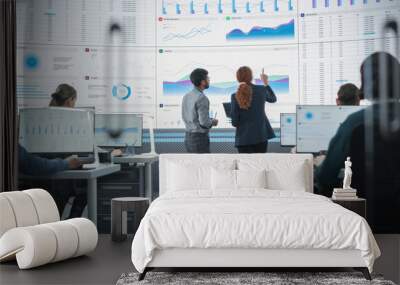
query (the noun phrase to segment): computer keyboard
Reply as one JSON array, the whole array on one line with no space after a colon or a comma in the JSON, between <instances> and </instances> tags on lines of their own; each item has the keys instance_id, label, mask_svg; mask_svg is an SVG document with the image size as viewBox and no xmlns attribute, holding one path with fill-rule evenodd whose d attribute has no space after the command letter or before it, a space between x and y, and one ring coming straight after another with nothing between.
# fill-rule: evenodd
<instances>
[{"instance_id":1,"label":"computer keyboard","mask_svg":"<svg viewBox=\"0 0 400 285\"><path fill-rule=\"evenodd\" d=\"M91 164L95 162L95 157L93 156L88 156L82 157L78 156L79 161L83 164Z\"/></svg>"},{"instance_id":2,"label":"computer keyboard","mask_svg":"<svg viewBox=\"0 0 400 285\"><path fill-rule=\"evenodd\" d=\"M94 169L98 167L99 166L99 162L97 161L92 162L94 163L87 163L83 164L82 168L87 170L88 169Z\"/></svg>"},{"instance_id":3,"label":"computer keyboard","mask_svg":"<svg viewBox=\"0 0 400 285\"><path fill-rule=\"evenodd\" d=\"M119 155L115 157L125 157L134 156L137 154L128 152L124 152Z\"/></svg>"},{"instance_id":4,"label":"computer keyboard","mask_svg":"<svg viewBox=\"0 0 400 285\"><path fill-rule=\"evenodd\" d=\"M96 167L87 167L84 165L79 168L73 169L72 168L73 171L78 170L78 171L89 170L96 169Z\"/></svg>"}]
</instances>

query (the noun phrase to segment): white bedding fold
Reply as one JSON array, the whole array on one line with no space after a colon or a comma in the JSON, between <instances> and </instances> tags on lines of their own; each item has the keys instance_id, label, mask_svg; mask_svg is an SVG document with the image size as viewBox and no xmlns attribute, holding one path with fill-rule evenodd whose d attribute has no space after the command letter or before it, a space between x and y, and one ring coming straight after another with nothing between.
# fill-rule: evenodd
<instances>
[{"instance_id":1,"label":"white bedding fold","mask_svg":"<svg viewBox=\"0 0 400 285\"><path fill-rule=\"evenodd\" d=\"M360 216L332 202L328 198L310 193L294 191L281 191L250 189L231 192L222 192L216 197L216 193L204 193L200 194L196 191L185 191L184 196L181 194L166 194L154 201L142 221L134 238L132 246L132 261L137 270L141 273L151 260L155 249L176 248L254 248L325 249L359 249L367 266L371 272L374 261L381 254L367 222Z\"/></svg>"}]
</instances>

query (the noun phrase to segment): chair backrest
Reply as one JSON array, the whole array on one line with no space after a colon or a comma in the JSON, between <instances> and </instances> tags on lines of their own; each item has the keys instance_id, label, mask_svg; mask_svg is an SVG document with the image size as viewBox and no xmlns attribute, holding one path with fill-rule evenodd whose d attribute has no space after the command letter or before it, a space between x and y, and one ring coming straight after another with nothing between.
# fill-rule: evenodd
<instances>
[{"instance_id":1,"label":"chair backrest","mask_svg":"<svg viewBox=\"0 0 400 285\"><path fill-rule=\"evenodd\" d=\"M350 155L352 163L352 169L353 173L351 186L357 190L357 194L359 197L366 198L365 189L365 146L365 136L364 125L355 128L352 133L350 144Z\"/></svg>"},{"instance_id":2,"label":"chair backrest","mask_svg":"<svg viewBox=\"0 0 400 285\"><path fill-rule=\"evenodd\" d=\"M357 189L358 196L367 199L367 219L374 233L386 233L391 234L400 233L399 211L400 207L400 142L387 142L381 135L378 127L375 121L373 129L368 131L366 137L366 130L364 125L359 126L353 130L350 145L350 154L353 165L352 166L353 172L352 187Z\"/></svg>"},{"instance_id":3,"label":"chair backrest","mask_svg":"<svg viewBox=\"0 0 400 285\"><path fill-rule=\"evenodd\" d=\"M247 168L252 169L272 169L280 172L274 178L275 182L280 182L276 180L282 180L291 181L293 185L297 185L302 190L313 193L313 159L311 154L297 154L267 153L265 154L178 154L161 154L159 164L159 182L160 196L168 191L169 179L175 175L171 175L171 164L176 164L196 166L196 165L201 167L217 165L222 163L226 165L234 165L235 169ZM292 189L283 189L287 191ZM190 171L190 166L187 167Z\"/></svg>"},{"instance_id":4,"label":"chair backrest","mask_svg":"<svg viewBox=\"0 0 400 285\"><path fill-rule=\"evenodd\" d=\"M0 193L0 237L9 230L16 227L22 227L59 221L60 219L59 213L56 205L53 199L49 193L42 189L29 189L31 190L4 192Z\"/></svg>"}]
</instances>

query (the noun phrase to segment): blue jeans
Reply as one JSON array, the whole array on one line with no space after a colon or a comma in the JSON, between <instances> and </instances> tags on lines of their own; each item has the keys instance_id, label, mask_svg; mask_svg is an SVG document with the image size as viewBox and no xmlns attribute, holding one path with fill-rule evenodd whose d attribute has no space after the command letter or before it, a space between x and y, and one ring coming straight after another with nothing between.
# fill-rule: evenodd
<instances>
[{"instance_id":1,"label":"blue jeans","mask_svg":"<svg viewBox=\"0 0 400 285\"><path fill-rule=\"evenodd\" d=\"M185 146L188 153L210 153L210 145L209 134L207 133L194 133L186 132L185 135Z\"/></svg>"}]
</instances>

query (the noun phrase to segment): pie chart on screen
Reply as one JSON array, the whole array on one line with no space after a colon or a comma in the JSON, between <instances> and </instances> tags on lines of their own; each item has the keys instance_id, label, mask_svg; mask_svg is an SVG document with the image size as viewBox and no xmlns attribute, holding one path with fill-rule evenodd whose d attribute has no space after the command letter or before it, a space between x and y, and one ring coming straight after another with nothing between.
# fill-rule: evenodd
<instances>
[{"instance_id":1,"label":"pie chart on screen","mask_svg":"<svg viewBox=\"0 0 400 285\"><path fill-rule=\"evenodd\" d=\"M34 70L38 68L39 64L39 58L34 54L29 54L25 56L24 63L26 68L32 70Z\"/></svg>"},{"instance_id":2,"label":"pie chart on screen","mask_svg":"<svg viewBox=\"0 0 400 285\"><path fill-rule=\"evenodd\" d=\"M124 84L116 84L118 85L114 85L112 89L112 96L120 100L127 100L131 95L132 94L131 89L130 87Z\"/></svg>"}]
</instances>

